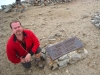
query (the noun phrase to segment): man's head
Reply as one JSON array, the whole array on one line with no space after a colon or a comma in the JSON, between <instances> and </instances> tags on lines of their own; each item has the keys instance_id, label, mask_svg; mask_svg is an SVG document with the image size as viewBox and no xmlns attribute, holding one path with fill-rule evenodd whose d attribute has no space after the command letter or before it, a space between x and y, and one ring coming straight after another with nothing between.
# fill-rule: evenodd
<instances>
[{"instance_id":1,"label":"man's head","mask_svg":"<svg viewBox=\"0 0 100 75\"><path fill-rule=\"evenodd\" d=\"M21 35L23 31L22 25L21 25L20 21L16 20L15 20L11 22L10 25L11 28L13 33L16 35Z\"/></svg>"}]
</instances>

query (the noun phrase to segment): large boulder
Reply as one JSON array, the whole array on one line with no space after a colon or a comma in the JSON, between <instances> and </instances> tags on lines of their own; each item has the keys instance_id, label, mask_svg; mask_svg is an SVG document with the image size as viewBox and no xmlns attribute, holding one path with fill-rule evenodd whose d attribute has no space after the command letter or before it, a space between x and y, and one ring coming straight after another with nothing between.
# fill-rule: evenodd
<instances>
[{"instance_id":1,"label":"large boulder","mask_svg":"<svg viewBox=\"0 0 100 75\"><path fill-rule=\"evenodd\" d=\"M8 6L5 5L1 5L1 9L3 10Z\"/></svg>"},{"instance_id":2,"label":"large boulder","mask_svg":"<svg viewBox=\"0 0 100 75\"><path fill-rule=\"evenodd\" d=\"M12 5L1 5L2 9L5 13L7 13L12 11Z\"/></svg>"},{"instance_id":3,"label":"large boulder","mask_svg":"<svg viewBox=\"0 0 100 75\"><path fill-rule=\"evenodd\" d=\"M4 9L5 14L6 13L11 12L12 8L11 4L10 6L9 4L6 9Z\"/></svg>"}]
</instances>

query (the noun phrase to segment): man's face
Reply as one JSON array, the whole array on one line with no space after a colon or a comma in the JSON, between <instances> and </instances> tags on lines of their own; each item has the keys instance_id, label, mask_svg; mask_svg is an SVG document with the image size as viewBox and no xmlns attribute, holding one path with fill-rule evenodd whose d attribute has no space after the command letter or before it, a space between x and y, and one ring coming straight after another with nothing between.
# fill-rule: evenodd
<instances>
[{"instance_id":1,"label":"man's face","mask_svg":"<svg viewBox=\"0 0 100 75\"><path fill-rule=\"evenodd\" d=\"M23 31L23 29L19 22L15 22L11 24L12 30L12 32L16 35L21 35Z\"/></svg>"}]
</instances>

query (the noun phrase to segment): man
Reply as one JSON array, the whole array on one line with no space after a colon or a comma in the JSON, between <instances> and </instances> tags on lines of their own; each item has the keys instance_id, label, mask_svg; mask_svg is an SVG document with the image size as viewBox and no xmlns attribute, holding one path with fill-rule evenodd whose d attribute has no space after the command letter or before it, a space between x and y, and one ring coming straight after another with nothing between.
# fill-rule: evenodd
<instances>
[{"instance_id":1,"label":"man","mask_svg":"<svg viewBox=\"0 0 100 75\"><path fill-rule=\"evenodd\" d=\"M24 67L28 69L29 68L31 67L31 62L30 62L32 54L33 55L35 55L35 61L36 65L40 68L44 68L44 66L41 62L41 58L40 60L41 54L41 48L39 47L40 43L39 45L39 41L38 39L32 31L24 29L23 28L20 22L21 21L15 20L11 22L10 25L11 28L13 33L9 39L7 43L6 50L7 56L10 61L15 64L19 63L20 61Z\"/></svg>"},{"instance_id":2,"label":"man","mask_svg":"<svg viewBox=\"0 0 100 75\"><path fill-rule=\"evenodd\" d=\"M25 11L25 7L22 5L21 0L16 0L16 12L18 12L18 5L22 6L23 10L22 8L21 12Z\"/></svg>"}]
</instances>

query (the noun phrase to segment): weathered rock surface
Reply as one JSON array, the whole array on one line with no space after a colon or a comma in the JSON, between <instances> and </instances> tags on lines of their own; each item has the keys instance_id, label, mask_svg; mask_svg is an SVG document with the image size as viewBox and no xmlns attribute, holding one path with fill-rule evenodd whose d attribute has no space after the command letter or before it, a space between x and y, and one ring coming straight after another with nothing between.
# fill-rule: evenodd
<instances>
[{"instance_id":1,"label":"weathered rock surface","mask_svg":"<svg viewBox=\"0 0 100 75\"><path fill-rule=\"evenodd\" d=\"M100 28L100 13L96 13L92 18L91 20L92 24L98 28Z\"/></svg>"}]
</instances>

